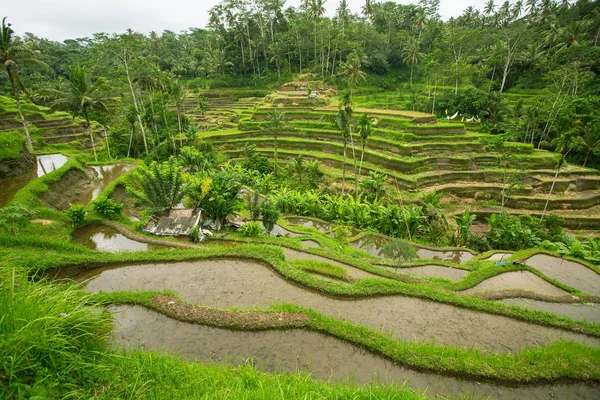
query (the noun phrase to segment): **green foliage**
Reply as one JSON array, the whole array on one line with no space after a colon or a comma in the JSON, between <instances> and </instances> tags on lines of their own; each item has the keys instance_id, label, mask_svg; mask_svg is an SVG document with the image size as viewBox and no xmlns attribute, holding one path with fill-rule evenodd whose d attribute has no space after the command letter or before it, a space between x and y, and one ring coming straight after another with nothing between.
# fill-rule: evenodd
<instances>
[{"instance_id":1,"label":"green foliage","mask_svg":"<svg viewBox=\"0 0 600 400\"><path fill-rule=\"evenodd\" d=\"M269 174L273 169L271 163L266 155L262 153L253 152L249 157L247 157L243 165L245 169L257 172L261 174Z\"/></svg>"},{"instance_id":2,"label":"green foliage","mask_svg":"<svg viewBox=\"0 0 600 400\"><path fill-rule=\"evenodd\" d=\"M257 237L261 234L263 229L260 223L256 221L247 221L239 230L239 231L243 236L248 237Z\"/></svg>"},{"instance_id":3,"label":"green foliage","mask_svg":"<svg viewBox=\"0 0 600 400\"><path fill-rule=\"evenodd\" d=\"M112 199L105 198L103 199L99 199L93 202L93 209L99 214L105 218L112 220L119 218L122 214L123 208L123 204L112 200Z\"/></svg>"},{"instance_id":4,"label":"green foliage","mask_svg":"<svg viewBox=\"0 0 600 400\"><path fill-rule=\"evenodd\" d=\"M138 200L144 204L151 206L153 211L160 211L172 208L181 202L184 195L183 186L183 177L181 167L177 165L176 159L172 156L168 161L161 164L153 161L149 167L135 169L130 183L127 187L128 192Z\"/></svg>"},{"instance_id":5,"label":"green foliage","mask_svg":"<svg viewBox=\"0 0 600 400\"><path fill-rule=\"evenodd\" d=\"M192 243L198 243L202 240L202 236L200 232L200 230L198 226L194 226L190 232L189 237L189 241Z\"/></svg>"},{"instance_id":6,"label":"green foliage","mask_svg":"<svg viewBox=\"0 0 600 400\"><path fill-rule=\"evenodd\" d=\"M0 132L0 161L10 159L14 159L19 157L21 153L25 148L25 137L21 134L16 131L9 131L7 132Z\"/></svg>"},{"instance_id":7,"label":"green foliage","mask_svg":"<svg viewBox=\"0 0 600 400\"><path fill-rule=\"evenodd\" d=\"M363 190L363 194L367 200L377 202L380 197L385 193L385 184L387 177L385 174L373 171L369 171L369 176L364 178L360 180L360 185Z\"/></svg>"},{"instance_id":8,"label":"green foliage","mask_svg":"<svg viewBox=\"0 0 600 400\"><path fill-rule=\"evenodd\" d=\"M224 170L217 173L212 176L212 183L208 197L203 203L207 215L214 219L220 228L227 215L240 210L243 204L243 200L238 196L241 189L241 176L234 172Z\"/></svg>"},{"instance_id":9,"label":"green foliage","mask_svg":"<svg viewBox=\"0 0 600 400\"><path fill-rule=\"evenodd\" d=\"M466 209L461 216L454 216L457 226L455 238L455 243L459 246L463 245L464 246L468 245L470 237L470 228L471 224L475 221L476 215L471 213L470 209Z\"/></svg>"},{"instance_id":10,"label":"green foliage","mask_svg":"<svg viewBox=\"0 0 600 400\"><path fill-rule=\"evenodd\" d=\"M267 233L271 232L275 224L280 217L280 213L275 203L268 198L262 202L261 207L262 223Z\"/></svg>"},{"instance_id":11,"label":"green foliage","mask_svg":"<svg viewBox=\"0 0 600 400\"><path fill-rule=\"evenodd\" d=\"M69 208L65 212L67 216L71 219L72 225L74 227L82 225L85 221L87 213L85 206L77 203L69 204Z\"/></svg>"},{"instance_id":12,"label":"green foliage","mask_svg":"<svg viewBox=\"0 0 600 400\"><path fill-rule=\"evenodd\" d=\"M501 214L494 214L487 218L490 229L487 238L490 245L493 249L516 250L521 250L527 248L535 247L540 243L540 239L531 228L523 224L519 218L511 215L504 210Z\"/></svg>"},{"instance_id":13,"label":"green foliage","mask_svg":"<svg viewBox=\"0 0 600 400\"><path fill-rule=\"evenodd\" d=\"M16 237L20 229L26 227L30 221L36 214L36 212L21 205L14 205L0 208L0 229L5 230Z\"/></svg>"}]
</instances>

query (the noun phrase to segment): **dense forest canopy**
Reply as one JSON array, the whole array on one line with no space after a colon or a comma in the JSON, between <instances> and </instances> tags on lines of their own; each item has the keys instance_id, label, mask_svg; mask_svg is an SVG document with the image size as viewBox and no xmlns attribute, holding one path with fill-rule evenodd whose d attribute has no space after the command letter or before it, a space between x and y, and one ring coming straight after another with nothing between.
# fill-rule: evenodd
<instances>
[{"instance_id":1,"label":"dense forest canopy","mask_svg":"<svg viewBox=\"0 0 600 400\"><path fill-rule=\"evenodd\" d=\"M178 34L171 31L146 35L131 31L120 34L97 33L90 37L66 40L62 43L47 40L30 33L14 38L13 42L39 51L38 59L48 65L47 70L25 63L18 65L19 75L38 103L49 105L55 100L50 94L69 74L69 69L76 65L85 66L89 78L105 78L122 107L112 116L94 115L93 119L112 126L125 125L151 100L172 103L183 96L183 87L219 87L236 86L271 87L283 82L289 74L312 72L342 88L348 83L340 75L340 70L354 59L367 74L363 93L397 89L411 94L411 109L442 114L449 111L482 118L491 132L508 132L517 140L533 143L538 148L557 149L557 137L570 130L579 139L568 155L581 163L597 165L598 113L600 102L599 62L600 8L597 1L580 0L573 4L566 1L542 0L487 2L483 10L467 7L461 16L444 21L438 16L439 0L420 0L415 4L404 5L393 2L365 1L360 13L352 13L346 0L341 0L332 19L325 15L324 0L303 0L297 9L289 7L281 0L225 0L210 10L210 22L206 28L191 28ZM4 73L0 78L0 86L7 95L11 87ZM504 95L508 90L515 95L508 101ZM166 93L162 99L152 99L158 93Z\"/></svg>"}]
</instances>

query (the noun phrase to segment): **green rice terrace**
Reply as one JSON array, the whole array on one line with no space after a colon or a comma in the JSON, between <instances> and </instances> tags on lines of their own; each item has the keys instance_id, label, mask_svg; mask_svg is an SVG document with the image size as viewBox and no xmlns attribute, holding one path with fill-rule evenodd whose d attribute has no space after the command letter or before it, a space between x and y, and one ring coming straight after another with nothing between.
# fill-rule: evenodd
<instances>
[{"instance_id":1,"label":"green rice terrace","mask_svg":"<svg viewBox=\"0 0 600 400\"><path fill-rule=\"evenodd\" d=\"M423 0L418 7L366 2L364 17L350 18L328 51L322 35L341 21L321 16L291 39L301 42L295 52L277 53L275 37L297 29L278 20L296 15L273 17L269 35L242 18L240 36L224 21L220 29L231 34L230 47L216 48L218 27L153 38L131 32L80 42L24 41L2 20L0 47L5 73L0 83L0 399L327 399L599 399L600 391L600 151L597 62L592 28L582 29L579 44L544 46L545 63L501 58L485 70L476 56L446 65L449 76L431 70L442 58L421 65L431 28L401 28L386 41L390 47L406 32L401 61L390 52L383 61L368 51L391 32L380 27L378 9L424 12L455 40L454 25L438 20ZM487 38L519 28L536 35L550 22L528 15L492 22L494 3L477 28L459 18L461 29ZM583 15L594 15L586 1L564 6L548 2L566 32ZM344 29L359 43L372 27L380 35L361 45L366 56L346 50ZM225 2L213 10L214 25L221 15ZM573 58L586 73L569 69ZM198 65L189 72L189 52Z\"/></svg>"}]
</instances>

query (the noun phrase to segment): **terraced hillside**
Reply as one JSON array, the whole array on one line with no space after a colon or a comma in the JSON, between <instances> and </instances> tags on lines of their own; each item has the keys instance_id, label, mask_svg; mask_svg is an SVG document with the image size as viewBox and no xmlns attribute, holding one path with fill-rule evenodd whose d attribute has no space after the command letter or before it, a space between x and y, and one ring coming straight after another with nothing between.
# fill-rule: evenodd
<instances>
[{"instance_id":1,"label":"terraced hillside","mask_svg":"<svg viewBox=\"0 0 600 400\"><path fill-rule=\"evenodd\" d=\"M57 112L51 113L48 108L35 105L28 102L22 102L22 109L32 138L34 149L39 149L43 147L46 152L54 148L68 148L85 151L92 148L91 139L84 120L74 119L66 112ZM0 133L11 131L22 131L23 127L18 114L15 101L6 97L0 96ZM102 135L103 129L96 124L92 124L95 143L102 143Z\"/></svg>"},{"instance_id":2,"label":"terraced hillside","mask_svg":"<svg viewBox=\"0 0 600 400\"><path fill-rule=\"evenodd\" d=\"M590 215L598 215L595 208L600 202L600 173L596 170L572 165L562 166L550 195L560 155L552 152L534 149L530 144L506 142L499 146L492 146L496 136L479 132L474 125L451 121L437 121L434 116L413 111L361 108L354 108L354 122L365 112L372 122L372 132L366 144L361 174L368 175L370 171L386 174L389 191L401 190L408 201L416 199L419 192L437 191L445 197L444 204L450 214L468 208L490 212L500 210L504 191L505 203L503 208L516 212L540 213L548 202L547 209L564 216L571 228L598 228L596 224L582 224L581 220ZM292 83L261 99L249 98L213 97L210 115L215 116L208 124L195 118L193 113L188 111L201 131L200 136L233 159L241 159L245 143L255 145L257 150L272 157L274 144L273 134L264 128L270 110L274 108L284 113L288 127L278 134L279 160L291 159L302 153L306 159L318 159L331 183L341 180L343 160L343 139L333 122L338 110L335 92L326 88L314 99L309 98L306 90L299 90L297 83ZM352 153L361 158L361 138L355 133L353 138L354 148L348 147L347 176L352 176ZM192 105L198 101L194 95L187 104ZM518 185L509 183L513 177L518 177ZM224 123L217 116L230 120Z\"/></svg>"}]
</instances>

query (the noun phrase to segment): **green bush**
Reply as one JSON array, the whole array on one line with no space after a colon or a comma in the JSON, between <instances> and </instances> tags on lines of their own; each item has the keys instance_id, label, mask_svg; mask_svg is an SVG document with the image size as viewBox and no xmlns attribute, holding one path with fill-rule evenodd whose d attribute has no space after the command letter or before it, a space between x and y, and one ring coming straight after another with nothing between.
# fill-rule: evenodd
<instances>
[{"instance_id":1,"label":"green bush","mask_svg":"<svg viewBox=\"0 0 600 400\"><path fill-rule=\"evenodd\" d=\"M202 236L198 227L199 226L195 226L190 233L189 237L189 241L193 243L198 243L202 240Z\"/></svg>"},{"instance_id":2,"label":"green bush","mask_svg":"<svg viewBox=\"0 0 600 400\"><path fill-rule=\"evenodd\" d=\"M114 201L110 199L98 199L93 203L93 207L96 212L102 216L108 219L112 220L117 218L122 215L123 208L123 204Z\"/></svg>"},{"instance_id":3,"label":"green bush","mask_svg":"<svg viewBox=\"0 0 600 400\"><path fill-rule=\"evenodd\" d=\"M247 222L241 227L239 231L243 236L250 237L257 237L262 232L262 228L260 223L255 221L250 221L248 222Z\"/></svg>"},{"instance_id":4,"label":"green bush","mask_svg":"<svg viewBox=\"0 0 600 400\"><path fill-rule=\"evenodd\" d=\"M73 204L69 204L69 208L65 212L72 222L72 226L74 227L82 225L85 221L87 213L84 206L80 204L77 203Z\"/></svg>"},{"instance_id":5,"label":"green bush","mask_svg":"<svg viewBox=\"0 0 600 400\"><path fill-rule=\"evenodd\" d=\"M280 213L275 203L270 200L271 199L266 199L261 206L261 212L263 220L263 225L268 234L270 233L280 216Z\"/></svg>"}]
</instances>

